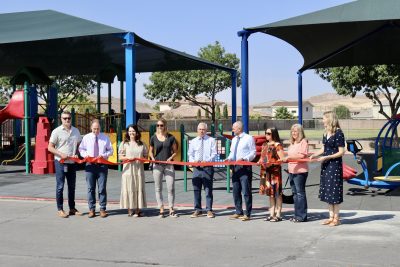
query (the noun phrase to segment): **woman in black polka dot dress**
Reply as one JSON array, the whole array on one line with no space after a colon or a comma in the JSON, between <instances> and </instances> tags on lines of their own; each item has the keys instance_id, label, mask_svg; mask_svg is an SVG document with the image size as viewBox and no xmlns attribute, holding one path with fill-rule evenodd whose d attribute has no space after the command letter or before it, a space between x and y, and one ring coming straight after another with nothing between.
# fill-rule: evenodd
<instances>
[{"instance_id":1,"label":"woman in black polka dot dress","mask_svg":"<svg viewBox=\"0 0 400 267\"><path fill-rule=\"evenodd\" d=\"M323 140L324 147L319 151L311 156L310 159L323 155L317 159L322 162L319 195L320 200L329 203L329 219L324 221L322 225L336 226L340 224L339 217L339 204L343 202L343 176L342 157L345 151L344 149L345 145L344 135L340 128L336 114L330 111L323 114L323 122L325 129Z\"/></svg>"}]
</instances>

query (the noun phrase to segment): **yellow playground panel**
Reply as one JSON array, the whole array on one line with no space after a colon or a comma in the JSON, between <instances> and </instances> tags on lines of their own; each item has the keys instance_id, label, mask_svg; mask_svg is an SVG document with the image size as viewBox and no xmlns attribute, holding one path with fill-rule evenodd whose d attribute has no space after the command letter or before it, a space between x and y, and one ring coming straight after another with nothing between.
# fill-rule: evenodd
<instances>
[{"instance_id":1,"label":"yellow playground panel","mask_svg":"<svg viewBox=\"0 0 400 267\"><path fill-rule=\"evenodd\" d=\"M114 152L112 156L108 159L110 162L117 163L117 155L118 151L117 142L117 134L115 133L105 133L110 139L112 146ZM174 160L177 161L181 161L182 157L181 152L181 132L177 131L171 131L170 134L174 136L177 141L178 145L178 150L177 155ZM148 132L141 132L141 139L144 144L149 148L150 144L150 133ZM125 131L123 131L122 134L123 138L125 135Z\"/></svg>"},{"instance_id":2,"label":"yellow playground panel","mask_svg":"<svg viewBox=\"0 0 400 267\"><path fill-rule=\"evenodd\" d=\"M113 155L108 159L110 162L117 163L117 155L118 151L117 144L117 134L115 133L105 133L110 139L112 145L113 151Z\"/></svg>"}]
</instances>

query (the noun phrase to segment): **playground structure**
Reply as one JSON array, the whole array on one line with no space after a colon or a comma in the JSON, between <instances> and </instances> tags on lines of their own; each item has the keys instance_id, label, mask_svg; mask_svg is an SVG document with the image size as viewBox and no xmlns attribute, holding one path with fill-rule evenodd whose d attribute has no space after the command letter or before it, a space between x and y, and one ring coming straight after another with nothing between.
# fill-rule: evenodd
<instances>
[{"instance_id":1,"label":"playground structure","mask_svg":"<svg viewBox=\"0 0 400 267\"><path fill-rule=\"evenodd\" d=\"M363 186L364 188L393 189L400 187L400 148L398 132L398 126L400 123L400 113L389 120L381 129L375 141L375 151L372 166L367 166L366 160L357 154L362 150L361 144L356 140L347 140L347 150L354 154L354 158L361 167L363 171L364 179L353 177L347 180L348 183L356 185Z\"/></svg>"},{"instance_id":2,"label":"playground structure","mask_svg":"<svg viewBox=\"0 0 400 267\"><path fill-rule=\"evenodd\" d=\"M35 85L48 86L49 112L45 115L51 120L58 121L57 90L53 86L53 82L46 76L61 75L93 75L97 84L97 113L100 113L100 95L101 83L108 83L108 92L109 106L111 101L111 84L116 76L121 85L120 95L121 103L125 103L126 111L124 118L126 125L137 123L136 102L136 73L184 70L221 70L229 73L232 81L232 104L233 108L232 121L236 121L236 93L237 71L233 69L145 40L132 32L50 10L36 11L0 14L0 22L2 26L0 38L0 76L15 76L11 81L11 85L23 85L24 91L24 134L26 150L25 157L25 171L29 174L30 166L30 150L31 138L35 133L35 125L33 119L37 113L28 112L29 108L37 106L31 102L37 99ZM108 115L111 110L110 105Z\"/></svg>"},{"instance_id":3,"label":"playground structure","mask_svg":"<svg viewBox=\"0 0 400 267\"><path fill-rule=\"evenodd\" d=\"M23 119L24 117L24 100L23 96L24 92L22 90L18 90L13 93L13 94L8 104L4 109L0 110L0 124L4 122L5 120L10 119Z\"/></svg>"}]
</instances>

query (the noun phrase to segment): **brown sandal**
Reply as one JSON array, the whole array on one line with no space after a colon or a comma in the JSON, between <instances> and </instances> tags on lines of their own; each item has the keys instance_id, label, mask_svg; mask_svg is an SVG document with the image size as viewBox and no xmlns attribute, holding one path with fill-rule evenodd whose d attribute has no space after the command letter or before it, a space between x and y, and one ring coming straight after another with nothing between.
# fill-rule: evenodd
<instances>
[{"instance_id":1,"label":"brown sandal","mask_svg":"<svg viewBox=\"0 0 400 267\"><path fill-rule=\"evenodd\" d=\"M328 225L332 223L334 219L333 218L332 216L331 218L330 218L326 220L321 223L323 225Z\"/></svg>"},{"instance_id":2,"label":"brown sandal","mask_svg":"<svg viewBox=\"0 0 400 267\"><path fill-rule=\"evenodd\" d=\"M336 226L340 225L340 221L338 216L337 218L334 218L330 224L329 222L329 226L332 226L330 227L335 226Z\"/></svg>"}]
</instances>

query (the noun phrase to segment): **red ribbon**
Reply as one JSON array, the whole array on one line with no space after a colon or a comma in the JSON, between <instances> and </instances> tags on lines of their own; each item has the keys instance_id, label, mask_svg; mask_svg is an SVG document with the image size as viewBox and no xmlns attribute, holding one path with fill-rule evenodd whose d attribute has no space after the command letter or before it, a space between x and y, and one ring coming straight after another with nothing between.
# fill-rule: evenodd
<instances>
[{"instance_id":1,"label":"red ribbon","mask_svg":"<svg viewBox=\"0 0 400 267\"><path fill-rule=\"evenodd\" d=\"M111 162L103 158L99 158L89 157L83 159L69 157L66 159L59 162L63 164L65 160L69 160L73 161L78 164L87 163L101 164L112 165L117 165L124 164L136 161L147 163L168 164L184 166L203 167L207 166L230 165L239 165L254 166L259 164L254 162L244 161L234 161L212 162L190 162L168 161L164 161L152 160L141 158L135 158L127 160L121 161L123 162L117 163Z\"/></svg>"},{"instance_id":2,"label":"red ribbon","mask_svg":"<svg viewBox=\"0 0 400 267\"><path fill-rule=\"evenodd\" d=\"M232 161L210 162L191 162L169 161L165 161L151 160L143 158L135 158L127 160L117 163L111 162L103 158L99 158L89 157L82 159L70 157L64 160L63 159L59 162L63 164L65 160L69 160L73 161L78 164L87 163L113 165L115 166L132 162L137 161L145 163L168 164L183 166L203 167L210 166L217 166L224 165L226 166L231 165L254 166L259 165L258 163L246 161ZM290 160L287 162L315 162L317 159L298 159L296 160ZM282 164L285 162L271 162L270 164L268 163L265 165L273 165L271 164L278 165Z\"/></svg>"}]
</instances>

